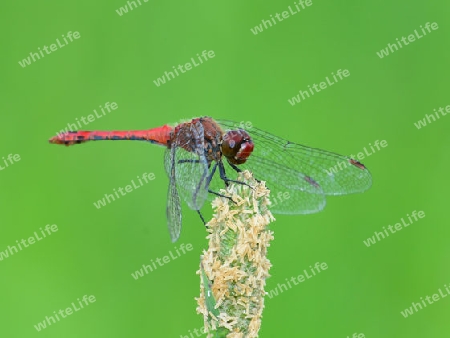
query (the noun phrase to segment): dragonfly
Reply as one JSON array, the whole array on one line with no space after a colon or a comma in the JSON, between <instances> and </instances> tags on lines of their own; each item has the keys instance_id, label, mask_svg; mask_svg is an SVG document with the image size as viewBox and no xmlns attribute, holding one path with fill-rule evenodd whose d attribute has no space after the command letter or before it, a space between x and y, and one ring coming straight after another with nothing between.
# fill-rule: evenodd
<instances>
[{"instance_id":1,"label":"dragonfly","mask_svg":"<svg viewBox=\"0 0 450 338\"><path fill-rule=\"evenodd\" d=\"M234 177L243 170L250 170L257 180L265 181L273 196L290 196L271 205L271 212L277 214L309 214L321 211L326 206L326 196L333 196L364 192L372 186L372 179L369 170L360 162L352 158L327 151L295 143L247 124L238 123L206 116L188 120L173 126L167 124L163 126L146 130L112 131L71 131L63 132L49 139L49 143L69 146L91 141L110 140L135 140L144 141L165 147L164 166L169 179L166 210L167 224L172 242L176 242L180 236L182 225L182 200L186 203L190 209L197 211L205 224L200 211L206 200L211 196L217 195L222 196L217 190L220 182L222 187L234 182L241 183Z\"/></svg>"}]
</instances>

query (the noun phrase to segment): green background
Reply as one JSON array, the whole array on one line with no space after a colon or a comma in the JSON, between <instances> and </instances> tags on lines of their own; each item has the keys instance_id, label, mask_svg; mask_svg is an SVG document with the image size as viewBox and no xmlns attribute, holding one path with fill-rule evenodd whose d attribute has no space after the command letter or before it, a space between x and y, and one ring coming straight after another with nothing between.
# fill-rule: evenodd
<instances>
[{"instance_id":1,"label":"green background","mask_svg":"<svg viewBox=\"0 0 450 338\"><path fill-rule=\"evenodd\" d=\"M151 0L121 17L115 12L126 1L25 1L4 4L2 8L2 93L0 103L0 157L18 153L22 160L0 172L0 252L48 224L57 224L59 232L0 262L0 337L179 337L203 326L202 316L195 314L196 298L199 294L198 257L206 246L206 233L195 212L184 207L184 226L179 243L171 244L166 228L165 203L168 182L163 165L163 149L143 142L98 142L68 148L47 144L47 138L106 102L116 102L120 108L90 124L87 129L145 129L204 115L245 122L297 142L345 154L357 153L376 140L386 140L389 146L363 160L373 174L373 187L364 194L328 198L327 208L321 213L304 216L278 216L273 226L276 235L268 256L273 264L267 284L268 291L317 262L326 262L330 268L321 274L267 301L260 337L347 337L358 331L368 337L449 337L450 298L445 298L405 319L399 312L450 282L448 260L450 255L448 219L449 118L445 117L419 130L412 124L440 106L449 105L449 5L442 2L409 2L313 1L313 6L254 36L249 29L293 5L293 1L169 2ZM38 333L32 326L84 295L95 295L97 302ZM424 210L426 218L368 248L362 241L415 210ZM293 107L286 101L308 86L317 83L339 69L349 69L351 76ZM214 50L216 57L157 88L152 81L174 66L185 63L204 50ZM98 210L92 205L106 193L130 183L136 176L152 172L156 180ZM437 22L440 28L381 60L375 53L402 36L406 36L427 22ZM82 37L23 69L17 62L44 45L49 45L69 31L78 31ZM130 274L157 257L165 256L181 244L191 243L194 250L136 281Z\"/></svg>"}]
</instances>

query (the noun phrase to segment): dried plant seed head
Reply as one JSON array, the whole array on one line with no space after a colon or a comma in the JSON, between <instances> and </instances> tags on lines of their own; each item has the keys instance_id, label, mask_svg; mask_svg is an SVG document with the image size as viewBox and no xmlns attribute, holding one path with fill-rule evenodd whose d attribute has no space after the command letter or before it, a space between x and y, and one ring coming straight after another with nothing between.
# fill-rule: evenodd
<instances>
[{"instance_id":1,"label":"dried plant seed head","mask_svg":"<svg viewBox=\"0 0 450 338\"><path fill-rule=\"evenodd\" d=\"M265 183L256 181L248 170L239 174L238 180L246 184L231 183L221 194L231 197L235 203L224 197L217 197L212 203L214 214L208 225L208 234L209 245L208 250L204 251L201 260L201 266L198 273L201 277L201 294L197 300L198 304L197 312L204 316L205 327L209 338L220 332L225 337L257 337L261 322L262 312L264 307L265 281L269 276L270 262L267 258L267 250L273 237L273 232L268 229L269 223L275 220L268 208L270 204L269 197L270 191L265 187Z\"/></svg>"}]
</instances>

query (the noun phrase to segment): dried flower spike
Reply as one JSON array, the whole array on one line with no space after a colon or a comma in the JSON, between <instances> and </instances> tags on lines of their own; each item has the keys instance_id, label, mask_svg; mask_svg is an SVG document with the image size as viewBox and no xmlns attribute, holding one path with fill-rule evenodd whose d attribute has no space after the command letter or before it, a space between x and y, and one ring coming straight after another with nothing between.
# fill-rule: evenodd
<instances>
[{"instance_id":1,"label":"dried flower spike","mask_svg":"<svg viewBox=\"0 0 450 338\"><path fill-rule=\"evenodd\" d=\"M265 285L265 279L269 277L270 261L266 258L267 250L273 237L273 232L268 229L268 224L275 220L268 208L270 191L265 187L265 183L256 181L249 171L240 173L238 180L244 182L250 186L232 183L221 194L231 197L234 203L227 198L217 197L212 203L215 213L212 219L208 224L208 234L209 245L208 250L204 251L201 261L201 267L198 272L201 282L201 296L197 299L198 305L197 312L203 314L208 337L257 337L261 322L262 312L264 307Z\"/></svg>"}]
</instances>

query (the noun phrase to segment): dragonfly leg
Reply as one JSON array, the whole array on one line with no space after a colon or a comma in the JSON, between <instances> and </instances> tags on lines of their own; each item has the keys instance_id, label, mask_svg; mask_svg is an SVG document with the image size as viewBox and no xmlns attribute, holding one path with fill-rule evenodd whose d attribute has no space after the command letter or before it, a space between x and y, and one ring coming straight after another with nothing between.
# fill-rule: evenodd
<instances>
[{"instance_id":1,"label":"dragonfly leg","mask_svg":"<svg viewBox=\"0 0 450 338\"><path fill-rule=\"evenodd\" d=\"M209 185L217 168L218 164L219 163L215 162L211 170L211 172L208 178L207 183L208 188L209 186ZM227 198L234 203L235 203L232 198L211 190L209 188L208 191L208 192L217 196Z\"/></svg>"},{"instance_id":2,"label":"dragonfly leg","mask_svg":"<svg viewBox=\"0 0 450 338\"><path fill-rule=\"evenodd\" d=\"M234 164L229 162L228 162L228 163L236 172L240 173L243 171ZM256 178L254 179L259 183L261 183L261 181Z\"/></svg>"},{"instance_id":3,"label":"dragonfly leg","mask_svg":"<svg viewBox=\"0 0 450 338\"><path fill-rule=\"evenodd\" d=\"M207 225L207 224L204 219L204 218L201 213L200 210L196 210L202 221L205 226Z\"/></svg>"},{"instance_id":4,"label":"dragonfly leg","mask_svg":"<svg viewBox=\"0 0 450 338\"><path fill-rule=\"evenodd\" d=\"M209 187L211 181L214 175L217 168L217 162L215 162L211 170L211 172L208 178L207 177L207 182L206 186Z\"/></svg>"},{"instance_id":5,"label":"dragonfly leg","mask_svg":"<svg viewBox=\"0 0 450 338\"><path fill-rule=\"evenodd\" d=\"M228 162L228 163L236 172L241 173L242 171L242 170L232 163L230 162Z\"/></svg>"},{"instance_id":6,"label":"dragonfly leg","mask_svg":"<svg viewBox=\"0 0 450 338\"><path fill-rule=\"evenodd\" d=\"M233 182L238 184L245 185L253 189L251 186L244 182L230 179L226 176L225 169L225 168L222 161L218 162L220 176L223 181L225 182L226 186L228 186L229 182ZM238 169L240 170L241 169L237 168Z\"/></svg>"},{"instance_id":7,"label":"dragonfly leg","mask_svg":"<svg viewBox=\"0 0 450 338\"><path fill-rule=\"evenodd\" d=\"M209 189L208 188L208 192L217 196L229 199L232 202L236 204L236 203L232 198L232 197L221 194L217 192L213 191Z\"/></svg>"}]
</instances>

